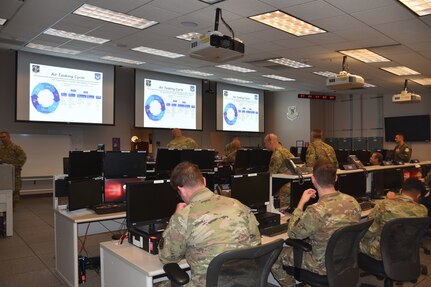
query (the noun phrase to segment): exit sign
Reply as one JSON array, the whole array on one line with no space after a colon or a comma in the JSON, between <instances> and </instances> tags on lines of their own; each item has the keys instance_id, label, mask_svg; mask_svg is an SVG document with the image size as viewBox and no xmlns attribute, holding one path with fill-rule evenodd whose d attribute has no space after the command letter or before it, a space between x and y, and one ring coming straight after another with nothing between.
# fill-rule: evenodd
<instances>
[{"instance_id":1,"label":"exit sign","mask_svg":"<svg viewBox=\"0 0 431 287\"><path fill-rule=\"evenodd\" d=\"M322 100L336 100L336 96L330 95L318 95L302 94L298 94L298 98L305 99Z\"/></svg>"}]
</instances>

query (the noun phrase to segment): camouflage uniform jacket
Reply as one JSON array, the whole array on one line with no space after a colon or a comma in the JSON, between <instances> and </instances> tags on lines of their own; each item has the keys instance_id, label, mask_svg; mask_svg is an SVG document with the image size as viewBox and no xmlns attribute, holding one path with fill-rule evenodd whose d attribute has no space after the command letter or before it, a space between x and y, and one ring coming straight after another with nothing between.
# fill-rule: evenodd
<instances>
[{"instance_id":1,"label":"camouflage uniform jacket","mask_svg":"<svg viewBox=\"0 0 431 287\"><path fill-rule=\"evenodd\" d=\"M412 154L412 150L411 149L408 145L404 143L405 144L400 145L396 145L394 149L394 161L402 161L406 163L409 162ZM399 149L399 153L396 152L397 149Z\"/></svg>"},{"instance_id":2,"label":"camouflage uniform jacket","mask_svg":"<svg viewBox=\"0 0 431 287\"><path fill-rule=\"evenodd\" d=\"M334 149L329 145L320 140L310 143L310 144L307 149L306 154L306 166L311 167L313 167L316 161L320 159L326 159L331 162L334 166L334 167L338 168L338 162Z\"/></svg>"},{"instance_id":3,"label":"camouflage uniform jacket","mask_svg":"<svg viewBox=\"0 0 431 287\"><path fill-rule=\"evenodd\" d=\"M351 196L338 192L321 196L318 202L309 206L303 211L299 209L295 209L292 216L289 221L288 234L289 238L296 239L302 239L309 238L312 249L312 256L317 265L312 268L322 274L326 274L325 259L325 253L328 241L331 236L337 229L359 221L361 216L361 208L357 201Z\"/></svg>"},{"instance_id":4,"label":"camouflage uniform jacket","mask_svg":"<svg viewBox=\"0 0 431 287\"><path fill-rule=\"evenodd\" d=\"M15 169L15 190L20 190L21 188L21 173L22 167L25 163L27 158L25 153L21 147L13 143L11 143L7 145L1 144L0 147L0 159L9 164L10 164L14 165Z\"/></svg>"},{"instance_id":5,"label":"camouflage uniform jacket","mask_svg":"<svg viewBox=\"0 0 431 287\"><path fill-rule=\"evenodd\" d=\"M285 162L287 158L291 158L294 157L292 153L290 153L287 149L282 146L280 146L273 151L270 161L268 170L270 174L285 173L289 170Z\"/></svg>"},{"instance_id":6,"label":"camouflage uniform jacket","mask_svg":"<svg viewBox=\"0 0 431 287\"><path fill-rule=\"evenodd\" d=\"M195 193L191 199L190 204L179 212L172 215L169 224L163 234L163 240L162 247L159 243L159 258L164 263L177 262L185 257L190 266L192 275L191 282L186 286L205 286L207 269L210 262L216 255L228 250L259 245L261 242L257 220L251 211L237 200L222 196L216 195L206 188Z\"/></svg>"},{"instance_id":7,"label":"camouflage uniform jacket","mask_svg":"<svg viewBox=\"0 0 431 287\"><path fill-rule=\"evenodd\" d=\"M224 154L227 156L231 154L231 153L236 151L238 148L233 145L232 143L228 143L225 147L224 150Z\"/></svg>"},{"instance_id":8,"label":"camouflage uniform jacket","mask_svg":"<svg viewBox=\"0 0 431 287\"><path fill-rule=\"evenodd\" d=\"M380 238L383 227L390 220L397 218L426 217L428 212L426 206L414 202L414 200L407 196L399 195L392 199L385 199L376 203L376 204L368 216L375 220L361 241L360 246L361 252L362 252L378 260L381 260L380 242Z\"/></svg>"},{"instance_id":9,"label":"camouflage uniform jacket","mask_svg":"<svg viewBox=\"0 0 431 287\"><path fill-rule=\"evenodd\" d=\"M185 149L197 149L198 147L197 143L191 138L183 136L178 136L180 137L176 137L170 141L167 145L168 148Z\"/></svg>"}]
</instances>

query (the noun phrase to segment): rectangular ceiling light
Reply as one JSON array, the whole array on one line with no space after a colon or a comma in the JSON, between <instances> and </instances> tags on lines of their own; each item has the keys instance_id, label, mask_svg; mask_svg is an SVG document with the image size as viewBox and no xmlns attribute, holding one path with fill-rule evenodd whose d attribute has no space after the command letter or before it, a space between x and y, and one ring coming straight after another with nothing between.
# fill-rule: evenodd
<instances>
[{"instance_id":1,"label":"rectangular ceiling light","mask_svg":"<svg viewBox=\"0 0 431 287\"><path fill-rule=\"evenodd\" d=\"M207 76L211 76L214 74L202 72L198 71L185 69L186 70L177 70L177 72L189 74L198 76L202 76L207 77Z\"/></svg>"},{"instance_id":2,"label":"rectangular ceiling light","mask_svg":"<svg viewBox=\"0 0 431 287\"><path fill-rule=\"evenodd\" d=\"M283 90L286 88L282 87L281 87L273 85L260 85L261 87L270 89L279 90Z\"/></svg>"},{"instance_id":3,"label":"rectangular ceiling light","mask_svg":"<svg viewBox=\"0 0 431 287\"><path fill-rule=\"evenodd\" d=\"M43 32L43 34L60 37L75 40L99 44L103 44L110 41L109 39L100 38L86 35L82 34L79 34L62 30L52 29L54 28L49 28Z\"/></svg>"},{"instance_id":4,"label":"rectangular ceiling light","mask_svg":"<svg viewBox=\"0 0 431 287\"><path fill-rule=\"evenodd\" d=\"M232 82L241 83L247 84L245 83L254 83L251 81L245 80L234 78L224 78L222 79L228 81Z\"/></svg>"},{"instance_id":5,"label":"rectangular ceiling light","mask_svg":"<svg viewBox=\"0 0 431 287\"><path fill-rule=\"evenodd\" d=\"M7 19L1 18L0 19L0 25L2 26L6 23Z\"/></svg>"},{"instance_id":6,"label":"rectangular ceiling light","mask_svg":"<svg viewBox=\"0 0 431 287\"><path fill-rule=\"evenodd\" d=\"M118 62L124 63L137 65L141 65L145 63L146 62L139 61L123 58L116 57L110 56L103 56L105 57L101 57L101 59L113 61Z\"/></svg>"},{"instance_id":7,"label":"rectangular ceiling light","mask_svg":"<svg viewBox=\"0 0 431 287\"><path fill-rule=\"evenodd\" d=\"M228 64L223 64L225 65L216 65L216 67L229 70L245 73L254 72L256 72L256 70L249 69L241 67Z\"/></svg>"},{"instance_id":8,"label":"rectangular ceiling light","mask_svg":"<svg viewBox=\"0 0 431 287\"><path fill-rule=\"evenodd\" d=\"M199 34L201 33L194 32L190 32L188 33L176 36L176 38L188 41L190 41L194 38L198 38L203 35Z\"/></svg>"},{"instance_id":9,"label":"rectangular ceiling light","mask_svg":"<svg viewBox=\"0 0 431 287\"><path fill-rule=\"evenodd\" d=\"M371 51L367 49L353 49L351 50L346 50L338 51L341 53L345 55L349 56L365 63L389 62L390 62L390 60Z\"/></svg>"},{"instance_id":10,"label":"rectangular ceiling light","mask_svg":"<svg viewBox=\"0 0 431 287\"><path fill-rule=\"evenodd\" d=\"M132 48L131 50L154 55L170 58L177 58L185 56L186 55L170 52L166 51L152 48L141 46L140 47Z\"/></svg>"},{"instance_id":11,"label":"rectangular ceiling light","mask_svg":"<svg viewBox=\"0 0 431 287\"><path fill-rule=\"evenodd\" d=\"M391 73L399 76L412 75L419 75L420 73L409 68L404 66L396 66L394 67L383 67L379 69L381 69Z\"/></svg>"},{"instance_id":12,"label":"rectangular ceiling light","mask_svg":"<svg viewBox=\"0 0 431 287\"><path fill-rule=\"evenodd\" d=\"M303 63L299 62L285 58L277 58L273 59L269 59L268 61L278 64L288 66L294 68L306 68L311 67L313 66Z\"/></svg>"},{"instance_id":13,"label":"rectangular ceiling light","mask_svg":"<svg viewBox=\"0 0 431 287\"><path fill-rule=\"evenodd\" d=\"M35 49L52 52L61 53L66 54L75 55L80 53L80 51L62 48L57 47L49 46L38 44L33 43L29 43L24 47Z\"/></svg>"},{"instance_id":14,"label":"rectangular ceiling light","mask_svg":"<svg viewBox=\"0 0 431 287\"><path fill-rule=\"evenodd\" d=\"M325 77L333 77L337 75L336 73L328 71L319 71L317 72L313 72L314 74Z\"/></svg>"},{"instance_id":15,"label":"rectangular ceiling light","mask_svg":"<svg viewBox=\"0 0 431 287\"><path fill-rule=\"evenodd\" d=\"M415 82L421 85L431 85L431 78L419 78L415 79L408 79Z\"/></svg>"},{"instance_id":16,"label":"rectangular ceiling light","mask_svg":"<svg viewBox=\"0 0 431 287\"><path fill-rule=\"evenodd\" d=\"M286 13L279 10L275 11L261 14L249 17L251 19L270 26L288 33L298 36L312 35L313 34L323 33L328 32L316 26L310 24L298 18L296 18Z\"/></svg>"},{"instance_id":17,"label":"rectangular ceiling light","mask_svg":"<svg viewBox=\"0 0 431 287\"><path fill-rule=\"evenodd\" d=\"M399 2L400 2L419 16L423 16L431 14L431 1L427 0L399 0Z\"/></svg>"},{"instance_id":18,"label":"rectangular ceiling light","mask_svg":"<svg viewBox=\"0 0 431 287\"><path fill-rule=\"evenodd\" d=\"M110 10L87 4L85 4L73 12L75 14L88 17L105 21L122 25L140 29L144 29L153 26L159 22L147 20L143 18L141 18Z\"/></svg>"},{"instance_id":19,"label":"rectangular ceiling light","mask_svg":"<svg viewBox=\"0 0 431 287\"><path fill-rule=\"evenodd\" d=\"M285 77L276 75L262 75L262 77L264 77L278 80L283 81L297 81L294 79Z\"/></svg>"}]
</instances>

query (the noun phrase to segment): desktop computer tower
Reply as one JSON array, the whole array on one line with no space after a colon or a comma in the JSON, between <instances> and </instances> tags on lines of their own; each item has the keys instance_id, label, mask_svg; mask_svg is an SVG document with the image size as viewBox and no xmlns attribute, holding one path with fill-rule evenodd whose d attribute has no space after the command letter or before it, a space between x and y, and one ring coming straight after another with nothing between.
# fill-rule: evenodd
<instances>
[{"instance_id":1,"label":"desktop computer tower","mask_svg":"<svg viewBox=\"0 0 431 287\"><path fill-rule=\"evenodd\" d=\"M259 223L259 229L265 228L270 226L279 225L280 225L280 214L268 212L261 212L263 213L258 213L256 214L256 218Z\"/></svg>"},{"instance_id":2,"label":"desktop computer tower","mask_svg":"<svg viewBox=\"0 0 431 287\"><path fill-rule=\"evenodd\" d=\"M162 237L162 231L156 231L149 234L145 232L140 232L139 230L129 229L128 232L128 242L146 251L151 254L155 255L158 254L158 247L160 240Z\"/></svg>"}]
</instances>

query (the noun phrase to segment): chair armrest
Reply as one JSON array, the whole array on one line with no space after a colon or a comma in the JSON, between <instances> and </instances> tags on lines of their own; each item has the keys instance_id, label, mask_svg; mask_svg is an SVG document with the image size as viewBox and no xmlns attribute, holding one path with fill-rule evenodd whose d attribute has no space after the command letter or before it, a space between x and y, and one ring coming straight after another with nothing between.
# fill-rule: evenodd
<instances>
[{"instance_id":1,"label":"chair armrest","mask_svg":"<svg viewBox=\"0 0 431 287\"><path fill-rule=\"evenodd\" d=\"M312 250L312 246L308 243L302 240L298 239L291 239L289 238L285 240L285 244L291 246L295 248L293 249L300 249L305 252L309 252Z\"/></svg>"},{"instance_id":2,"label":"chair armrest","mask_svg":"<svg viewBox=\"0 0 431 287\"><path fill-rule=\"evenodd\" d=\"M186 271L182 270L178 264L176 263L168 263L163 266L164 271L165 271L168 278L173 282L178 285L184 285L188 283L189 281L189 277Z\"/></svg>"}]
</instances>

